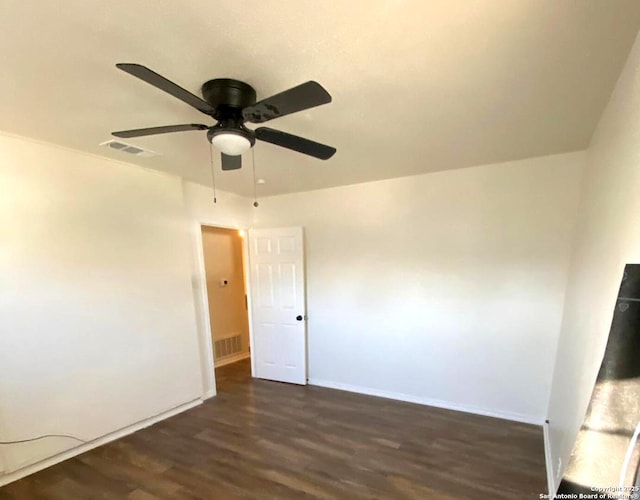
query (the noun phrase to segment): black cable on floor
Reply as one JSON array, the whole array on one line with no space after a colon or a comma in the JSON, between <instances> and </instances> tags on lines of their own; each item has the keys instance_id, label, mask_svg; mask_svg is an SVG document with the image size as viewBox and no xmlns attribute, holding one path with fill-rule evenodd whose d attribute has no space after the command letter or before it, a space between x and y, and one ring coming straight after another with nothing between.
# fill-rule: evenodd
<instances>
[{"instance_id":1,"label":"black cable on floor","mask_svg":"<svg viewBox=\"0 0 640 500\"><path fill-rule=\"evenodd\" d=\"M7 441L0 441L0 445L4 445L15 444L30 442L47 438L52 437L68 438L84 443L88 442L74 436L63 434L47 434L31 438L21 440Z\"/></svg>"}]
</instances>

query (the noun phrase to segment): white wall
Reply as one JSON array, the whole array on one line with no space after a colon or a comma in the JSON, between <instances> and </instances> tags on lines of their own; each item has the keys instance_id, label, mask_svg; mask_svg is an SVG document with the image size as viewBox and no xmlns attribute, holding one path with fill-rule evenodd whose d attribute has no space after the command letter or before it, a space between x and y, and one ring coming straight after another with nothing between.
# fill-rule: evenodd
<instances>
[{"instance_id":1,"label":"white wall","mask_svg":"<svg viewBox=\"0 0 640 500\"><path fill-rule=\"evenodd\" d=\"M230 193L218 190L216 195L217 203L214 203L213 189L208 187L183 180L182 186L184 206L189 221L188 226L191 244L191 274L192 288L196 311L196 320L200 350L200 364L205 398L216 395L215 374L213 367L213 352L211 336L210 317L207 295L206 276L204 261L202 234L201 229L202 225L240 229L245 229L251 227L254 207L249 199Z\"/></svg>"},{"instance_id":2,"label":"white wall","mask_svg":"<svg viewBox=\"0 0 640 500\"><path fill-rule=\"evenodd\" d=\"M263 199L255 215L256 227L299 225L305 227L309 328L309 375L312 382L540 423L545 419L561 316L584 154L576 153L396 179Z\"/></svg>"},{"instance_id":3,"label":"white wall","mask_svg":"<svg viewBox=\"0 0 640 500\"><path fill-rule=\"evenodd\" d=\"M182 202L182 185L178 178L126 164L12 136L0 135L0 440L20 440L44 434L71 434L88 441L201 397L202 387L189 262L189 243ZM64 438L49 438L28 444L0 445L0 459L6 470L13 470L78 445L75 441Z\"/></svg>"},{"instance_id":4,"label":"white wall","mask_svg":"<svg viewBox=\"0 0 640 500\"><path fill-rule=\"evenodd\" d=\"M605 348L618 290L625 263L640 263L640 41L637 39L609 103L602 116L587 153L587 161L575 246L549 407L551 461L554 467L554 476L559 478L558 457L566 467L577 432L582 423Z\"/></svg>"},{"instance_id":5,"label":"white wall","mask_svg":"<svg viewBox=\"0 0 640 500\"><path fill-rule=\"evenodd\" d=\"M200 232L200 224L220 227L235 228L246 228L250 226L254 209L252 201L247 198L223 191L217 189L217 203L214 203L213 190L209 187L183 180L183 189L184 205L190 220Z\"/></svg>"}]
</instances>

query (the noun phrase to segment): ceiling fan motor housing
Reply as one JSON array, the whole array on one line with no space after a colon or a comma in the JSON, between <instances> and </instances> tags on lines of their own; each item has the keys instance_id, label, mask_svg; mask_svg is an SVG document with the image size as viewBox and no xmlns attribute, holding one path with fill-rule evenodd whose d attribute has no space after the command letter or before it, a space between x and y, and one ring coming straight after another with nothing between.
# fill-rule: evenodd
<instances>
[{"instance_id":1,"label":"ceiling fan motor housing","mask_svg":"<svg viewBox=\"0 0 640 500\"><path fill-rule=\"evenodd\" d=\"M221 134L232 134L240 136L248 140L252 147L255 143L255 133L244 126L244 119L242 115L242 109L256 103L256 92L250 85L238 80L224 78L210 80L203 84L201 89L204 99L215 108L214 118L218 120L218 124L210 128L207 134L208 141L213 142L214 137Z\"/></svg>"},{"instance_id":2,"label":"ceiling fan motor housing","mask_svg":"<svg viewBox=\"0 0 640 500\"><path fill-rule=\"evenodd\" d=\"M203 84L201 89L204 99L215 108L223 113L226 110L237 110L238 114L244 108L255 104L256 100L256 92L253 87L239 80L229 79L224 78L210 80ZM216 115L214 118L219 119Z\"/></svg>"}]
</instances>

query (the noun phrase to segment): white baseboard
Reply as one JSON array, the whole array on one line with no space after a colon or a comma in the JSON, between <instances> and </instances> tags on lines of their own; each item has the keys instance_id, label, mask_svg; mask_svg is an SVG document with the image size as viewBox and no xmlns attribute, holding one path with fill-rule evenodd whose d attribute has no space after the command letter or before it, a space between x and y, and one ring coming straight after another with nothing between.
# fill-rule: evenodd
<instances>
[{"instance_id":1,"label":"white baseboard","mask_svg":"<svg viewBox=\"0 0 640 500\"><path fill-rule=\"evenodd\" d=\"M246 359L250 357L250 352L245 352L247 353L241 353L237 355L217 361L214 362L215 366L215 368L217 368L230 364Z\"/></svg>"},{"instance_id":2,"label":"white baseboard","mask_svg":"<svg viewBox=\"0 0 640 500\"><path fill-rule=\"evenodd\" d=\"M217 395L217 392L215 388L205 392L202 397L202 400L206 400L211 398Z\"/></svg>"},{"instance_id":3,"label":"white baseboard","mask_svg":"<svg viewBox=\"0 0 640 500\"><path fill-rule=\"evenodd\" d=\"M198 399L193 401L183 404L154 416L81 445L42 460L38 462L0 476L0 487L39 471L100 446L123 437L150 426L158 422L202 404L202 400Z\"/></svg>"},{"instance_id":4,"label":"white baseboard","mask_svg":"<svg viewBox=\"0 0 640 500\"><path fill-rule=\"evenodd\" d=\"M401 393L385 391L318 379L310 378L308 384L351 392L407 402L440 408L458 411L508 420L541 426L544 422L544 418L540 417L504 411L486 409L469 405L459 404L441 400L420 397Z\"/></svg>"},{"instance_id":5,"label":"white baseboard","mask_svg":"<svg viewBox=\"0 0 640 500\"><path fill-rule=\"evenodd\" d=\"M546 420L543 425L544 446L545 456L545 460L547 479L549 494L551 498L555 495L557 488L555 482L555 477L553 467L553 461L551 456L549 430L549 424Z\"/></svg>"}]
</instances>

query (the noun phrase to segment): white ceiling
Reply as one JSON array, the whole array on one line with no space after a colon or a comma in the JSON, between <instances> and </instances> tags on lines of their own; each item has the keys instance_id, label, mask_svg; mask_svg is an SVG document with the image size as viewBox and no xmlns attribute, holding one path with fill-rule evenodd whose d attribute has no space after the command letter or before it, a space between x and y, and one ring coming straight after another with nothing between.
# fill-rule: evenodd
<instances>
[{"instance_id":1,"label":"white ceiling","mask_svg":"<svg viewBox=\"0 0 640 500\"><path fill-rule=\"evenodd\" d=\"M2 0L0 7L0 130L19 134L181 175L190 180L209 185L208 148L204 132L163 135L128 141L162 153L158 158L138 158L98 147L115 130L180 123L207 122L207 116L113 67L116 62L142 63L197 94L204 80L228 76L254 85L259 99L311 79L319 81L334 96L332 104L269 122L270 126L337 147L338 153L326 163L261 142L255 148L257 173L268 182L258 188L261 195L298 191L577 150L585 148L612 89L640 25L640 2L635 0L413 0L304 0L238 1L65 0L57 2ZM252 193L250 155L245 155L243 171L218 173L218 187L244 195Z\"/></svg>"}]
</instances>

